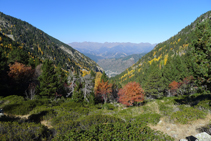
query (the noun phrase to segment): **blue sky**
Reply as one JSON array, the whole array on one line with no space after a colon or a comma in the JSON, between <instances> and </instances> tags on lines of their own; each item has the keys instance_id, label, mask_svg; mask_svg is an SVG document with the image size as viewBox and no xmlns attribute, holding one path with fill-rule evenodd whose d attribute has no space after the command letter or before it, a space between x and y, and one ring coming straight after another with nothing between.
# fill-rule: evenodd
<instances>
[{"instance_id":1,"label":"blue sky","mask_svg":"<svg viewBox=\"0 0 211 141\"><path fill-rule=\"evenodd\" d=\"M190 24L198 17L202 14L210 10L211 10L211 0L137 0L0 0L0 11L6 14L28 22L38 28L50 35L66 43L87 41L94 42L127 42L138 43L142 42L157 43L162 42L174 35L178 33L181 29Z\"/></svg>"}]
</instances>

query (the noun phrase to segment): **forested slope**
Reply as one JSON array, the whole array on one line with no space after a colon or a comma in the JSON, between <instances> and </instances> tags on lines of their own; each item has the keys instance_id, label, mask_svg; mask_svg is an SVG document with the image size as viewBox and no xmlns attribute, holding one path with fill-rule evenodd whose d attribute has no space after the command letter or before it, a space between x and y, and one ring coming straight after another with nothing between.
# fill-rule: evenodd
<instances>
[{"instance_id":1,"label":"forested slope","mask_svg":"<svg viewBox=\"0 0 211 141\"><path fill-rule=\"evenodd\" d=\"M72 67L76 70L80 71L81 70L88 70L86 71L92 70L97 71L102 70L94 61L89 58L85 56L68 45L56 39L37 28L26 22L21 20L4 14L0 12L0 33L9 37L15 41L20 44L20 45L24 50L28 50L29 53L35 55L40 59L43 60L47 58L53 60L56 65L60 64L64 69L72 68Z\"/></svg>"},{"instance_id":2,"label":"forested slope","mask_svg":"<svg viewBox=\"0 0 211 141\"><path fill-rule=\"evenodd\" d=\"M160 97L164 96L165 91L169 88L169 84L174 81L178 83L184 81L185 78L189 80L193 78L190 78L193 74L194 69L193 64L193 53L191 53L192 43L194 40L198 39L198 35L197 30L210 30L202 26L197 26L201 23L207 22L210 26L211 11L208 11L195 20L195 21L183 29L174 36L163 42L156 45L154 49L150 52L141 58L139 61L119 75L118 75L110 79L113 81L122 82L120 83L125 84L131 81L136 81L140 83L148 96Z\"/></svg>"}]
</instances>

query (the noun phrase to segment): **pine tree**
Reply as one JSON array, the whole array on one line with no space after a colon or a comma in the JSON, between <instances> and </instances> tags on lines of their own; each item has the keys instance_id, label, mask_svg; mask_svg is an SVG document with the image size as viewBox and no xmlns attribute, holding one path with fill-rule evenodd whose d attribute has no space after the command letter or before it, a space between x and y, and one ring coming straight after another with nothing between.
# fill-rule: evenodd
<instances>
[{"instance_id":1,"label":"pine tree","mask_svg":"<svg viewBox=\"0 0 211 141\"><path fill-rule=\"evenodd\" d=\"M38 77L40 84L39 88L38 86L38 91L41 96L46 96L50 97L55 96L58 86L58 78L56 74L56 71L54 69L53 62L49 60L45 60L42 66L42 71L43 71L39 78Z\"/></svg>"},{"instance_id":2,"label":"pine tree","mask_svg":"<svg viewBox=\"0 0 211 141\"><path fill-rule=\"evenodd\" d=\"M14 49L16 50L12 50L9 54L8 59L8 63L12 63L17 62L27 65L28 63L29 58L28 54L24 51L19 49Z\"/></svg>"},{"instance_id":3,"label":"pine tree","mask_svg":"<svg viewBox=\"0 0 211 141\"><path fill-rule=\"evenodd\" d=\"M101 82L104 81L102 82L107 82L108 80L108 78L105 72L106 71L104 71L101 77Z\"/></svg>"},{"instance_id":4,"label":"pine tree","mask_svg":"<svg viewBox=\"0 0 211 141\"><path fill-rule=\"evenodd\" d=\"M163 80L164 80L163 82L166 89L168 89L168 85L173 81L175 80L177 76L177 72L175 71L177 71L174 65L173 61L174 60L170 57L169 56L167 62L162 71L163 75Z\"/></svg>"},{"instance_id":5,"label":"pine tree","mask_svg":"<svg viewBox=\"0 0 211 141\"><path fill-rule=\"evenodd\" d=\"M150 74L148 78L148 80L145 84L145 87L144 88L146 96L152 98L160 98L164 96L164 86L163 82L164 80L162 74L162 73L157 66L155 62L153 62L150 67L150 68L152 71Z\"/></svg>"},{"instance_id":6,"label":"pine tree","mask_svg":"<svg viewBox=\"0 0 211 141\"><path fill-rule=\"evenodd\" d=\"M206 86L210 92L211 90L211 20L207 20L207 21L197 24L197 26L195 30L195 35L197 36L197 40L194 40L191 45L191 51L193 55L193 59L192 59L194 63L193 65L194 71L194 75L196 79L197 77L197 82L199 86Z\"/></svg>"},{"instance_id":7,"label":"pine tree","mask_svg":"<svg viewBox=\"0 0 211 141\"><path fill-rule=\"evenodd\" d=\"M7 95L8 89L9 91L8 81L8 77L7 73L9 70L9 68L7 64L7 59L1 51L0 52L0 92L5 92L1 95Z\"/></svg>"},{"instance_id":8,"label":"pine tree","mask_svg":"<svg viewBox=\"0 0 211 141\"><path fill-rule=\"evenodd\" d=\"M57 94L59 94L65 96L66 93L64 85L66 83L67 85L67 77L65 73L61 68L59 65L56 69L56 73L58 81Z\"/></svg>"},{"instance_id":9,"label":"pine tree","mask_svg":"<svg viewBox=\"0 0 211 141\"><path fill-rule=\"evenodd\" d=\"M81 90L82 86L83 85L78 82L76 82L76 85L74 89L72 97L73 101L78 102L83 102L84 100L84 96L82 91Z\"/></svg>"},{"instance_id":10,"label":"pine tree","mask_svg":"<svg viewBox=\"0 0 211 141\"><path fill-rule=\"evenodd\" d=\"M178 81L182 81L183 79L189 75L186 64L182 61L180 56L178 55L176 55L174 59L174 64L176 71L175 69L176 73L175 80Z\"/></svg>"}]
</instances>

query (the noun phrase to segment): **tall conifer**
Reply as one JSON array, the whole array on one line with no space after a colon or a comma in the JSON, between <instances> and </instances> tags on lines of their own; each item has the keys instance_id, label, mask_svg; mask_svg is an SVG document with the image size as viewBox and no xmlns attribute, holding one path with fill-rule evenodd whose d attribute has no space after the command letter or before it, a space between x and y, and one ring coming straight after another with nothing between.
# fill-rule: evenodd
<instances>
[{"instance_id":1,"label":"tall conifer","mask_svg":"<svg viewBox=\"0 0 211 141\"><path fill-rule=\"evenodd\" d=\"M146 95L151 98L159 98L163 97L164 93L163 95L164 87L162 73L161 71L157 66L155 62L153 62L150 67L151 71L152 70L148 77L148 81L145 84L145 89L144 87L145 93Z\"/></svg>"},{"instance_id":2,"label":"tall conifer","mask_svg":"<svg viewBox=\"0 0 211 141\"><path fill-rule=\"evenodd\" d=\"M56 71L54 69L53 62L49 60L45 60L42 66L42 71L43 71L39 78L38 78L40 82L40 86L38 87L38 91L41 96L46 96L51 97L55 95L58 87L58 78L56 74Z\"/></svg>"}]
</instances>

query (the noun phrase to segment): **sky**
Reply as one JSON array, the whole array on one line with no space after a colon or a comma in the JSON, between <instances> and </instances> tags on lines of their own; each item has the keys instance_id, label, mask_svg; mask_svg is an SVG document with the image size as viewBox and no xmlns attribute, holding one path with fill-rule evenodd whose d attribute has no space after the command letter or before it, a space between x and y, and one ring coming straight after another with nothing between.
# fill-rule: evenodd
<instances>
[{"instance_id":1,"label":"sky","mask_svg":"<svg viewBox=\"0 0 211 141\"><path fill-rule=\"evenodd\" d=\"M177 34L182 29L193 22L196 18L210 10L211 10L211 0L0 0L0 12L17 18L27 22L38 28L48 34L56 38L65 43L78 42L98 42L102 43L107 42L123 42L142 43L140 42L158 43L162 42Z\"/></svg>"}]
</instances>

